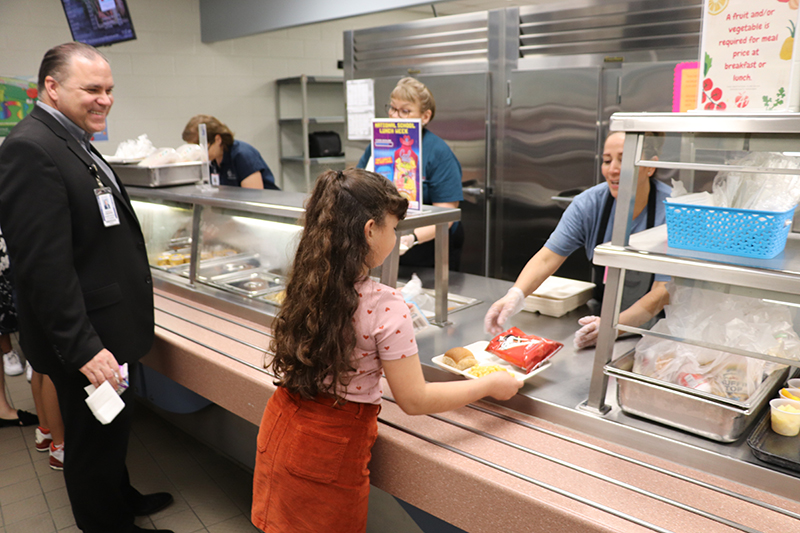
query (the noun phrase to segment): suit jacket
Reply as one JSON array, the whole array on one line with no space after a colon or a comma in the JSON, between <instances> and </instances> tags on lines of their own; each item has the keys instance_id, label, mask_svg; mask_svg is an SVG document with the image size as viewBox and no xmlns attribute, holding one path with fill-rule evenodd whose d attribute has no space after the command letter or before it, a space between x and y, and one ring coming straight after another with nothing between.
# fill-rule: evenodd
<instances>
[{"instance_id":1,"label":"suit jacket","mask_svg":"<svg viewBox=\"0 0 800 533\"><path fill-rule=\"evenodd\" d=\"M109 349L120 363L137 361L150 350L154 334L152 280L141 229L124 188L119 180L121 192L99 171L100 179L112 192L121 224L109 227L104 226L95 192L97 180L89 168L96 164L71 134L46 111L37 107L14 128L0 147L0 224L7 242L15 286L20 326L20 345L36 371L47 373L58 371L75 372L103 348Z\"/></svg>"}]
</instances>

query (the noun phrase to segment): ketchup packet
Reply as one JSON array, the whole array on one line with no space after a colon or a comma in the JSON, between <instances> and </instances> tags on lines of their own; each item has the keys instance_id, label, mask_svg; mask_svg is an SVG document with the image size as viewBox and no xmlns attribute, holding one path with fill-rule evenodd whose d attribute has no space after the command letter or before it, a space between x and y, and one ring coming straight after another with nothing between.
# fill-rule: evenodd
<instances>
[{"instance_id":1,"label":"ketchup packet","mask_svg":"<svg viewBox=\"0 0 800 533\"><path fill-rule=\"evenodd\" d=\"M530 373L554 355L563 347L562 343L536 336L526 334L517 328L513 327L491 339L487 347L486 351Z\"/></svg>"}]
</instances>

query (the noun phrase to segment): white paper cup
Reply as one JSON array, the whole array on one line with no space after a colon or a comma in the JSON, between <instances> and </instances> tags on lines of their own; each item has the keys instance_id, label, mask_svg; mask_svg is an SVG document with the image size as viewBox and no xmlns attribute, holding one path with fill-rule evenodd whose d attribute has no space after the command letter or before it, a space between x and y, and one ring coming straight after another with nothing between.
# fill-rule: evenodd
<instances>
[{"instance_id":1,"label":"white paper cup","mask_svg":"<svg viewBox=\"0 0 800 533\"><path fill-rule=\"evenodd\" d=\"M781 398L770 400L771 416L771 424L773 431L781 435L788 436L796 436L800 431L800 402ZM786 412L779 409L779 407L784 405L790 405L799 411L796 413Z\"/></svg>"},{"instance_id":2,"label":"white paper cup","mask_svg":"<svg viewBox=\"0 0 800 533\"><path fill-rule=\"evenodd\" d=\"M800 401L800 388L782 388L779 393L781 398L783 398L791 400ZM793 398L787 395L788 393L795 398Z\"/></svg>"},{"instance_id":3,"label":"white paper cup","mask_svg":"<svg viewBox=\"0 0 800 533\"><path fill-rule=\"evenodd\" d=\"M792 379L787 380L787 387L790 388L795 388L800 389L800 378L796 378Z\"/></svg>"}]
</instances>

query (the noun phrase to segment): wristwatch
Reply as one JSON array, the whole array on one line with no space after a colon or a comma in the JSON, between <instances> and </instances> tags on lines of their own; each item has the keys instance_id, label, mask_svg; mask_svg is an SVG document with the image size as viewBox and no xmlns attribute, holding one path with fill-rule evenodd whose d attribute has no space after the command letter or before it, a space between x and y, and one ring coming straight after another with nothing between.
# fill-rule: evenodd
<instances>
[{"instance_id":1,"label":"wristwatch","mask_svg":"<svg viewBox=\"0 0 800 533\"><path fill-rule=\"evenodd\" d=\"M419 241L415 233L412 230L412 235L414 240L413 241L413 245L415 245L419 244Z\"/></svg>"}]
</instances>

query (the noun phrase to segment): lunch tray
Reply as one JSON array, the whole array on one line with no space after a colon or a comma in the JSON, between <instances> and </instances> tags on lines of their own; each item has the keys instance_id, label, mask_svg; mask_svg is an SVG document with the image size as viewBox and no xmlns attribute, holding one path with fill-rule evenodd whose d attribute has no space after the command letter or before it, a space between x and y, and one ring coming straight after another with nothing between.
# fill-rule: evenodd
<instances>
[{"instance_id":1,"label":"lunch tray","mask_svg":"<svg viewBox=\"0 0 800 533\"><path fill-rule=\"evenodd\" d=\"M780 435L771 430L771 410L768 408L748 437L747 443L755 457L764 462L773 464L800 473L800 436L789 437Z\"/></svg>"}]
</instances>

